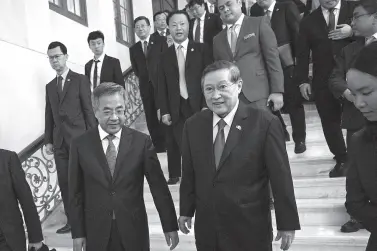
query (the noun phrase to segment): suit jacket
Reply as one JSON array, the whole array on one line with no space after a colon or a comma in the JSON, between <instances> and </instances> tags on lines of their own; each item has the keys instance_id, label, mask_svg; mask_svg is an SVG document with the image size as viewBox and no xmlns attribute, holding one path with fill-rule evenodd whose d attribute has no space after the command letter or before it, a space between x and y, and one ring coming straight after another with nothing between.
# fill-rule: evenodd
<instances>
[{"instance_id":1,"label":"suit jacket","mask_svg":"<svg viewBox=\"0 0 377 251\"><path fill-rule=\"evenodd\" d=\"M95 127L97 123L94 114L92 106L91 98L90 83L87 77L85 76L69 70L63 88L63 92L61 100L59 100L56 76L46 87L46 97L45 120L45 129L44 144L51 143L57 148L61 147L63 140L69 145L72 139L81 134L91 127Z\"/></svg>"},{"instance_id":2,"label":"suit jacket","mask_svg":"<svg viewBox=\"0 0 377 251\"><path fill-rule=\"evenodd\" d=\"M158 93L159 97L159 106L161 110L161 116L168 114L171 115L173 124L179 120L180 102L179 73L176 49L175 45L170 46L166 52L161 55L159 74L159 89ZM194 113L199 111L206 106L201 86L201 81L202 73L206 66L212 62L211 54L206 44L197 43L189 40L187 51L185 65L186 63L185 74L186 82L190 105L192 110Z\"/></svg>"},{"instance_id":3,"label":"suit jacket","mask_svg":"<svg viewBox=\"0 0 377 251\"><path fill-rule=\"evenodd\" d=\"M334 57L340 53L341 49L353 41L354 38L348 38L341 40L333 41L328 38L328 29L327 24L322 13L322 9L318 8L307 16L301 21L296 55L297 61L296 72L297 84L308 83L309 62L310 50L312 51L313 71L313 76L312 87L314 91L328 88L328 80L335 65ZM345 1L341 0L341 5L338 22L338 24L348 24L350 25L355 5L358 2Z\"/></svg>"},{"instance_id":4,"label":"suit jacket","mask_svg":"<svg viewBox=\"0 0 377 251\"><path fill-rule=\"evenodd\" d=\"M71 146L69 170L69 192L72 223L72 238L87 237L87 250L106 251L111 231L112 216L114 211L121 240L125 250L149 251L149 240L148 221L143 196L144 176L148 181L153 198L161 219L162 227L164 232L170 232L178 230L176 213L171 195L161 169L160 164L149 136L124 126L122 130L116 165L113 177L111 175L99 135L98 127L90 130L73 141Z\"/></svg>"},{"instance_id":5,"label":"suit jacket","mask_svg":"<svg viewBox=\"0 0 377 251\"><path fill-rule=\"evenodd\" d=\"M36 243L41 242L43 238L40 220L29 185L25 179L25 175L20 162L16 153L0 149L0 227L0 231L4 236L8 245L12 251L27 251L26 247L25 232L23 224L23 217L24 217L28 232L28 239L29 243ZM23 216L20 211L19 205L21 205Z\"/></svg>"},{"instance_id":6,"label":"suit jacket","mask_svg":"<svg viewBox=\"0 0 377 251\"><path fill-rule=\"evenodd\" d=\"M277 41L277 45L280 46L287 44L291 46L292 55L293 59L295 56L294 51L295 53L296 43L299 32L299 25L301 17L297 7L292 1L286 1L282 2L276 2L272 15L271 21L271 27L275 34ZM250 9L250 16L264 16L264 9L256 3Z\"/></svg>"},{"instance_id":7,"label":"suit jacket","mask_svg":"<svg viewBox=\"0 0 377 251\"><path fill-rule=\"evenodd\" d=\"M219 15L206 12L204 24L203 34L203 38L204 42L208 45L208 48L212 51L213 42L213 38L223 29L222 26L222 21L219 16ZM195 34L193 34L193 29L196 19L192 19L190 23L189 34L189 39L194 40L195 36Z\"/></svg>"},{"instance_id":8,"label":"suit jacket","mask_svg":"<svg viewBox=\"0 0 377 251\"><path fill-rule=\"evenodd\" d=\"M303 13L305 14L307 10L307 8L305 4L300 0L279 0L276 2L292 2L296 5L298 9L300 14ZM306 1L308 2L310 0Z\"/></svg>"},{"instance_id":9,"label":"suit jacket","mask_svg":"<svg viewBox=\"0 0 377 251\"><path fill-rule=\"evenodd\" d=\"M116 83L124 87L125 87L125 84L121 68L119 59L111 57L107 55L105 55L102 66L101 70L100 79L100 83L107 82L111 82ZM85 64L85 74L91 81L91 71L93 63L93 59L92 59Z\"/></svg>"},{"instance_id":10,"label":"suit jacket","mask_svg":"<svg viewBox=\"0 0 377 251\"><path fill-rule=\"evenodd\" d=\"M234 63L239 67L244 84L242 90L246 98L251 102L267 98L272 93L284 93L284 79L278 51L276 38L274 33L270 26L268 17L251 17L245 16L241 27L237 42L236 51L235 55L233 56L228 40L227 33L227 28L221 31L214 39L213 52L215 60L226 60Z\"/></svg>"},{"instance_id":11,"label":"suit jacket","mask_svg":"<svg viewBox=\"0 0 377 251\"><path fill-rule=\"evenodd\" d=\"M218 169L216 170L213 151L213 113L209 110L205 110L195 115L186 121L183 133L182 149L182 180L180 188L180 215L193 217L195 213L195 235L197 243L215 247L217 231L228 237L227 250L238 251L254 250L263 251L270 250L272 237L271 218L269 204L269 180L271 184L275 201L275 210L278 230L296 230L300 229L299 221L289 163L284 140L282 127L278 118L268 112L246 106L240 102L229 132Z\"/></svg>"},{"instance_id":12,"label":"suit jacket","mask_svg":"<svg viewBox=\"0 0 377 251\"><path fill-rule=\"evenodd\" d=\"M377 234L377 168L376 135L371 136L367 127L354 134L350 145L349 154L349 169L347 175L346 186L347 192L345 205L349 214L353 216L358 220L362 222L366 229L372 233L371 238ZM369 249L373 251L377 249Z\"/></svg>"},{"instance_id":13,"label":"suit jacket","mask_svg":"<svg viewBox=\"0 0 377 251\"><path fill-rule=\"evenodd\" d=\"M157 108L158 106L157 102L158 78L158 65L160 61L160 57L163 52L168 48L167 43L165 38L159 35L151 36L148 43L147 55L146 59L143 49L143 46L140 41L133 45L130 49L130 59L132 67L136 75L139 79L139 85L141 97L144 99L154 98ZM150 97L150 83L153 87L154 96Z\"/></svg>"},{"instance_id":14,"label":"suit jacket","mask_svg":"<svg viewBox=\"0 0 377 251\"><path fill-rule=\"evenodd\" d=\"M346 73L351 67L358 54L365 44L365 40L366 39L362 38L348 45L342 49L340 54L335 58L336 64L332 73L329 79L329 87L332 92L336 98L341 99L342 103L342 117L341 122L342 128L353 130L357 130L362 128L365 124L365 119L361 112L357 109L353 103L342 97L344 92L348 87L346 79Z\"/></svg>"}]
</instances>

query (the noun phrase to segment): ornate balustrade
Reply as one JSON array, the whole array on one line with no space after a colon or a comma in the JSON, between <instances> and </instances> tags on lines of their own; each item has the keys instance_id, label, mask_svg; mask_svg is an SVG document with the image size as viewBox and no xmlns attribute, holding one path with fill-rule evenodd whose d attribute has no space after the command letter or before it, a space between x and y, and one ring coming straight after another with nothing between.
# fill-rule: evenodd
<instances>
[{"instance_id":1,"label":"ornate balustrade","mask_svg":"<svg viewBox=\"0 0 377 251\"><path fill-rule=\"evenodd\" d=\"M26 179L30 186L34 200L36 206L42 223L54 210L61 202L60 190L58 184L56 168L53 155L47 154L43 145L44 134L42 135L22 151L19 154L20 159L26 176ZM126 110L126 125L129 126L140 116L143 111L142 102L140 96L138 80L131 67L124 73L125 88L128 96Z\"/></svg>"}]
</instances>

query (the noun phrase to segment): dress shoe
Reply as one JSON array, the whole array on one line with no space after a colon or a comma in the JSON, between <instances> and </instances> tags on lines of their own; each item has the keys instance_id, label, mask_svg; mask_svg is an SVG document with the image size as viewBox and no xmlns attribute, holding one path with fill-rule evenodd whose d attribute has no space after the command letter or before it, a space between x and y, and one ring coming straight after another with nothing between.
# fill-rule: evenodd
<instances>
[{"instance_id":1,"label":"dress shoe","mask_svg":"<svg viewBox=\"0 0 377 251\"><path fill-rule=\"evenodd\" d=\"M354 219L352 219L347 222L341 227L341 232L346 233L351 233L359 231L360 229L364 229L363 225L361 223Z\"/></svg>"},{"instance_id":2,"label":"dress shoe","mask_svg":"<svg viewBox=\"0 0 377 251\"><path fill-rule=\"evenodd\" d=\"M169 178L167 182L168 185L174 185L178 183L179 183L180 179L181 178L177 177L175 178Z\"/></svg>"},{"instance_id":3,"label":"dress shoe","mask_svg":"<svg viewBox=\"0 0 377 251\"><path fill-rule=\"evenodd\" d=\"M330 171L329 176L331 178L344 177L346 176L344 172L345 166L345 164L343 163L337 163L334 168Z\"/></svg>"},{"instance_id":4,"label":"dress shoe","mask_svg":"<svg viewBox=\"0 0 377 251\"><path fill-rule=\"evenodd\" d=\"M68 224L65 225L65 226L61 228L56 231L57 234L66 234L71 232L71 226Z\"/></svg>"},{"instance_id":5,"label":"dress shoe","mask_svg":"<svg viewBox=\"0 0 377 251\"><path fill-rule=\"evenodd\" d=\"M306 143L303 141L295 144L294 152L297 154L298 154L302 153L306 151Z\"/></svg>"},{"instance_id":6,"label":"dress shoe","mask_svg":"<svg viewBox=\"0 0 377 251\"><path fill-rule=\"evenodd\" d=\"M290 135L288 131L286 129L284 133L285 139L285 141L288 142L290 141Z\"/></svg>"}]
</instances>

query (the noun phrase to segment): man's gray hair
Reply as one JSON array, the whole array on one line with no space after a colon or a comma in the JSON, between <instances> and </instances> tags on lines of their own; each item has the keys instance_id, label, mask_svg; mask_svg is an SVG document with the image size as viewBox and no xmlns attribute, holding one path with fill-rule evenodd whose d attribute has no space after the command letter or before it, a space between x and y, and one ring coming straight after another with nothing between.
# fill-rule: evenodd
<instances>
[{"instance_id":1,"label":"man's gray hair","mask_svg":"<svg viewBox=\"0 0 377 251\"><path fill-rule=\"evenodd\" d=\"M230 78L229 80L233 83L235 83L242 79L241 78L240 70L239 69L235 64L225 60L218 60L220 61L215 61L215 62L209 65L204 69L201 80L201 85L203 89L204 84L204 80L207 74L211 73L212 72L224 69L228 69L230 73Z\"/></svg>"},{"instance_id":2,"label":"man's gray hair","mask_svg":"<svg viewBox=\"0 0 377 251\"><path fill-rule=\"evenodd\" d=\"M118 84L110 82L104 82L106 83L102 83L96 87L93 91L92 96L92 102L93 110L95 111L98 109L99 105L99 101L100 97L104 96L108 96L116 94L123 96L125 102L127 102L127 97L126 92L124 88Z\"/></svg>"}]
</instances>

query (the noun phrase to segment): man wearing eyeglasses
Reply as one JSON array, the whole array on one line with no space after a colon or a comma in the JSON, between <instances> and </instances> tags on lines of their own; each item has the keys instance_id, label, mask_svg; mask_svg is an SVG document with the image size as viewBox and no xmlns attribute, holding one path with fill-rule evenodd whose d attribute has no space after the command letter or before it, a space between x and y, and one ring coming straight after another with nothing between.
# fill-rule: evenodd
<instances>
[{"instance_id":1,"label":"man wearing eyeglasses","mask_svg":"<svg viewBox=\"0 0 377 251\"><path fill-rule=\"evenodd\" d=\"M59 185L67 218L67 224L62 228L57 230L57 233L62 234L70 232L70 219L68 207L68 171L69 151L71 140L85 132L88 129L96 126L96 122L91 103L91 92L89 79L85 76L72 71L66 65L68 58L67 49L65 45L60 42L52 42L48 47L47 53L51 67L56 71L56 76L46 87L45 129L44 141L46 148L47 154L54 154L54 156L57 172Z\"/></svg>"},{"instance_id":2,"label":"man wearing eyeglasses","mask_svg":"<svg viewBox=\"0 0 377 251\"><path fill-rule=\"evenodd\" d=\"M295 231L300 229L298 214L294 194L292 177L285 145L283 129L278 118L267 111L248 106L239 101L239 96L243 83L239 69L235 64L225 61L217 61L204 70L201 83L208 109L194 115L186 122L183 132L182 147L182 161L183 165L182 178L180 189L180 210L179 227L184 234L188 233L192 223L192 218L195 214L195 234L197 251L248 251L252 250L261 251L272 251L272 231L269 199L270 195L269 182L275 199L275 210L278 233L276 240L282 239L281 250L288 250L294 239Z\"/></svg>"}]
</instances>

